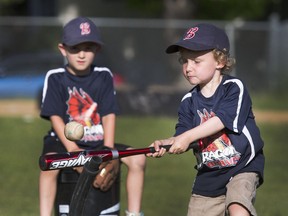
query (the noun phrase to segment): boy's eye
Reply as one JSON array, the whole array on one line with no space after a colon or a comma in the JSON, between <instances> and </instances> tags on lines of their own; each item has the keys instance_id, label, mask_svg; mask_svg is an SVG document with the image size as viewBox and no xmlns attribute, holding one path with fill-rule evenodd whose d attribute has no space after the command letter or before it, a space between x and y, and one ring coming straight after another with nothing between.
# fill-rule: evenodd
<instances>
[{"instance_id":1,"label":"boy's eye","mask_svg":"<svg viewBox=\"0 0 288 216\"><path fill-rule=\"evenodd\" d=\"M182 65L188 62L189 61L185 58L181 57L180 56L178 60L181 65Z\"/></svg>"},{"instance_id":2,"label":"boy's eye","mask_svg":"<svg viewBox=\"0 0 288 216\"><path fill-rule=\"evenodd\" d=\"M89 52L93 52L97 51L97 46L93 46L95 45L91 46L88 46L84 48L84 51Z\"/></svg>"},{"instance_id":3,"label":"boy's eye","mask_svg":"<svg viewBox=\"0 0 288 216\"><path fill-rule=\"evenodd\" d=\"M72 47L67 47L70 52L73 53L77 53L79 50L77 46L70 46Z\"/></svg>"},{"instance_id":4,"label":"boy's eye","mask_svg":"<svg viewBox=\"0 0 288 216\"><path fill-rule=\"evenodd\" d=\"M86 51L90 51L94 49L90 46L86 46L88 47L84 47L83 50Z\"/></svg>"}]
</instances>

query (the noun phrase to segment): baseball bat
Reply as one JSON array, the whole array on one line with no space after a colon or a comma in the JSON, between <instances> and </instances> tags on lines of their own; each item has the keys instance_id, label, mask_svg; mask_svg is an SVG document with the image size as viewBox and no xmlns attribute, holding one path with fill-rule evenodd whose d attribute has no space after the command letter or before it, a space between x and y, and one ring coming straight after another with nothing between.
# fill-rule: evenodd
<instances>
[{"instance_id":1,"label":"baseball bat","mask_svg":"<svg viewBox=\"0 0 288 216\"><path fill-rule=\"evenodd\" d=\"M156 152L153 146L146 148L131 149L123 150L118 150L114 149L108 150L88 150L73 152L69 152L53 154L44 155L40 156L39 161L39 165L41 170L45 171L50 170L63 169L63 168L83 166L84 164L92 159L92 157L97 156L101 158L103 162L115 159L123 158L124 157L142 154L152 153ZM198 148L198 142L194 142L189 145L188 149L194 149ZM164 148L168 151L172 145L164 145L160 148Z\"/></svg>"}]
</instances>

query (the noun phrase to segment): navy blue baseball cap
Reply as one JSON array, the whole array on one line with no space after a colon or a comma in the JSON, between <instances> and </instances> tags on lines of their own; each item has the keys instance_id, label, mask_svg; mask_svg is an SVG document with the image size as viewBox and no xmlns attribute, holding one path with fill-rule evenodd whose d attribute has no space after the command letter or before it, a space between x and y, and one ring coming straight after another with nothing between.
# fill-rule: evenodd
<instances>
[{"instance_id":1,"label":"navy blue baseball cap","mask_svg":"<svg viewBox=\"0 0 288 216\"><path fill-rule=\"evenodd\" d=\"M185 48L189 50L196 51L204 51L208 50L217 49L227 53L229 53L230 46L228 37L224 30L221 29L211 24L202 23L197 25L196 25L186 30L185 34L183 36L179 41L174 44L170 45L166 50L167 54L178 52L180 47Z\"/></svg>"},{"instance_id":2,"label":"navy blue baseball cap","mask_svg":"<svg viewBox=\"0 0 288 216\"><path fill-rule=\"evenodd\" d=\"M100 46L104 44L101 40L99 31L95 24L89 19L85 17L78 17L68 22L63 28L62 43L69 46L73 46L84 42L92 42L100 45Z\"/></svg>"}]
</instances>

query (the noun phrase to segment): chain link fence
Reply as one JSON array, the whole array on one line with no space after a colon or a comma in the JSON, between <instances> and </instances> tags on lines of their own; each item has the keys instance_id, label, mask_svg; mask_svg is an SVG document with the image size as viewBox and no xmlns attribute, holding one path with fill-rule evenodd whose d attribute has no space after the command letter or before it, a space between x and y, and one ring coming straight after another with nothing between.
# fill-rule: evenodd
<instances>
[{"instance_id":1,"label":"chain link fence","mask_svg":"<svg viewBox=\"0 0 288 216\"><path fill-rule=\"evenodd\" d=\"M224 28L229 36L231 44L231 53L236 59L237 64L233 74L244 80L251 92L283 91L287 90L288 76L288 63L286 59L288 50L286 40L288 33L288 23L281 23L276 16L272 16L269 22L246 22L239 20L228 22L201 20L178 20L144 19L91 18L99 28L105 45L96 59L97 65L109 67L119 79L116 85L122 106L127 112L140 111L148 114L158 112L166 108L175 114L176 107L183 94L191 88L182 77L176 54L169 55L165 54L166 47L177 40L183 34L185 29L196 23L209 22ZM50 17L0 17L0 82L11 75L29 76L29 70L34 75L44 76L49 69L60 66L64 61L58 51L57 46L61 39L61 29L64 23L59 19ZM18 69L14 71L5 70L5 62L15 66L18 65ZM39 60L40 53L48 54L44 59ZM24 55L29 61L24 59L24 63L20 63ZM0 92L5 92L0 85ZM171 106L176 101L175 107Z\"/></svg>"}]
</instances>

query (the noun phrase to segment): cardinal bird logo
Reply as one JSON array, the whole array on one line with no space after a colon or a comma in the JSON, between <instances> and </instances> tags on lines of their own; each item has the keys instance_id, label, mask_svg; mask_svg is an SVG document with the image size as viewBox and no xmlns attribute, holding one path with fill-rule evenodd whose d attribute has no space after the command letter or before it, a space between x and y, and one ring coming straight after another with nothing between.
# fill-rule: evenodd
<instances>
[{"instance_id":1,"label":"cardinal bird logo","mask_svg":"<svg viewBox=\"0 0 288 216\"><path fill-rule=\"evenodd\" d=\"M97 112L97 103L93 101L91 97L84 91L80 88L79 93L78 91L74 86L72 91L69 87L68 90L70 96L67 102L68 108L67 114L69 115L71 119L80 123L85 126L89 126L96 125L100 123L100 116Z\"/></svg>"}]
</instances>

